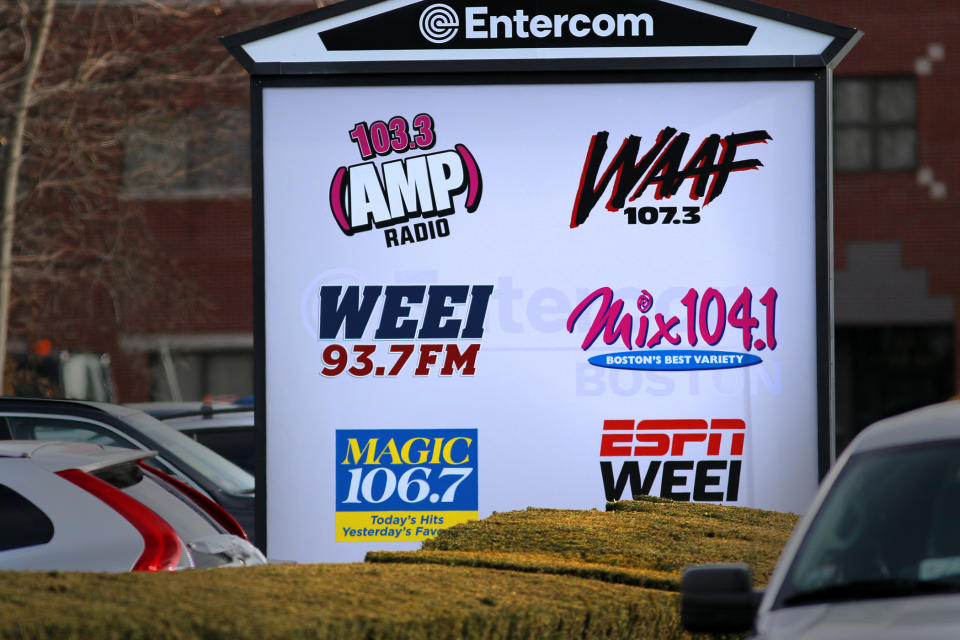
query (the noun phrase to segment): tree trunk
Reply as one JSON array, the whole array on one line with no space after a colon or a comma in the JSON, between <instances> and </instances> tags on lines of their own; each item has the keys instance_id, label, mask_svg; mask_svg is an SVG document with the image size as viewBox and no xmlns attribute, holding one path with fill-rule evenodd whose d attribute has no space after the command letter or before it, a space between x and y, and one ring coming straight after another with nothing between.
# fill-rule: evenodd
<instances>
[{"instance_id":1,"label":"tree trunk","mask_svg":"<svg viewBox=\"0 0 960 640\"><path fill-rule=\"evenodd\" d=\"M2 224L0 228L0 392L4 389L4 374L6 370L12 277L12 249L15 226L19 170L22 163L23 144L29 107L32 100L33 88L47 43L57 0L44 0L41 10L39 25L33 37L25 39L25 46L30 47L29 56L20 85L7 146L2 188Z\"/></svg>"}]
</instances>

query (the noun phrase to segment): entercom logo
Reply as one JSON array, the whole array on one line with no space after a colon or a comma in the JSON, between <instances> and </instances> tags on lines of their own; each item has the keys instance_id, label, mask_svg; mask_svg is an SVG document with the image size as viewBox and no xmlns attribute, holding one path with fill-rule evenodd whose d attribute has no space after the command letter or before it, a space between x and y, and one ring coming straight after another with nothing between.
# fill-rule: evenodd
<instances>
[{"instance_id":1,"label":"entercom logo","mask_svg":"<svg viewBox=\"0 0 960 640\"><path fill-rule=\"evenodd\" d=\"M427 7L420 16L419 24L421 35L430 42L436 44L446 43L456 36L459 28L459 19L453 8L445 4L434 4Z\"/></svg>"},{"instance_id":2,"label":"entercom logo","mask_svg":"<svg viewBox=\"0 0 960 640\"><path fill-rule=\"evenodd\" d=\"M521 8L510 14L490 14L486 6L469 6L464 8L464 38L468 40L529 39L579 39L591 37L606 38L652 38L654 34L654 18L648 13L548 14L528 14ZM456 37L460 29L460 17L450 5L438 3L429 6L421 13L419 21L420 32L426 40L434 44L444 44Z\"/></svg>"}]
</instances>

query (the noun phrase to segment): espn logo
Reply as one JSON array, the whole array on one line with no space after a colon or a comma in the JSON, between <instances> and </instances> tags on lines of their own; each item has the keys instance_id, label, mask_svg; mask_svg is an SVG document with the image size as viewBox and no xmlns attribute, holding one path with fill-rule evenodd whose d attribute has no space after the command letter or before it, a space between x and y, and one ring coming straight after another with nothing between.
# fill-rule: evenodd
<instances>
[{"instance_id":1,"label":"espn logo","mask_svg":"<svg viewBox=\"0 0 960 640\"><path fill-rule=\"evenodd\" d=\"M746 427L745 421L738 419L670 419L648 420L612 419L604 421L600 447L601 473L606 500L613 501L640 495L656 495L674 500L712 502L738 502ZM628 460L609 460L609 458L632 458Z\"/></svg>"},{"instance_id":2,"label":"espn logo","mask_svg":"<svg viewBox=\"0 0 960 640\"><path fill-rule=\"evenodd\" d=\"M604 420L600 451L601 457L662 457L666 456L677 457L685 455L688 445L695 443L706 443L706 456L719 456L723 454L742 457L744 444L746 423L739 419L714 419L709 422L702 419L670 419L666 420Z\"/></svg>"}]
</instances>

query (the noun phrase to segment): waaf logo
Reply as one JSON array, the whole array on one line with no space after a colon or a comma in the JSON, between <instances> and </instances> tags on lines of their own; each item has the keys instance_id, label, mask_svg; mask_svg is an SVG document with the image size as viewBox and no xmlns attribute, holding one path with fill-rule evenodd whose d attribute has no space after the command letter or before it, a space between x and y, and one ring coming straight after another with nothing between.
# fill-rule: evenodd
<instances>
[{"instance_id":1,"label":"waaf logo","mask_svg":"<svg viewBox=\"0 0 960 640\"><path fill-rule=\"evenodd\" d=\"M387 248L444 237L450 235L450 225L446 217L457 211L456 197L463 195L461 207L469 213L477 210L482 194L482 179L479 167L473 155L465 145L457 144L451 149L418 154L379 163L374 160L393 154L432 150L436 145L435 122L429 114L421 113L408 122L406 118L397 115L387 121L359 122L348 134L356 144L364 163L337 168L330 186L330 206L332 215L342 232L349 236L375 228L383 229ZM407 223L421 217L422 222Z\"/></svg>"},{"instance_id":2,"label":"waaf logo","mask_svg":"<svg viewBox=\"0 0 960 640\"><path fill-rule=\"evenodd\" d=\"M575 228L583 224L613 182L605 207L608 212L624 212L628 224L694 224L701 221L700 206L627 206L642 197L649 188L654 189L653 197L656 201L667 200L678 194L682 186L689 181L689 201L702 201L703 208L721 195L731 173L758 169L764 165L758 158L736 158L740 147L761 143L765 144L772 139L766 130L757 130L721 136L717 134L708 135L690 156L685 156L691 135L668 126L663 128L649 149L641 155L641 136L631 135L625 138L605 169L603 163L608 147L609 132L599 131L590 140L571 216L570 227Z\"/></svg>"}]
</instances>

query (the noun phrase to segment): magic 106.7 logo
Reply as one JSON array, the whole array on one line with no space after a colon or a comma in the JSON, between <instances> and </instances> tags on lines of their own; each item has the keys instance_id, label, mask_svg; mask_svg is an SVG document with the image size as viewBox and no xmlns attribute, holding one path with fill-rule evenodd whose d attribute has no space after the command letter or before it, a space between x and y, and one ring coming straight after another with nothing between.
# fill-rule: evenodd
<instances>
[{"instance_id":1,"label":"magic 106.7 logo","mask_svg":"<svg viewBox=\"0 0 960 640\"><path fill-rule=\"evenodd\" d=\"M476 429L347 429L336 432L336 542L407 541L424 540L455 524L478 519L478 449Z\"/></svg>"},{"instance_id":2,"label":"magic 106.7 logo","mask_svg":"<svg viewBox=\"0 0 960 640\"><path fill-rule=\"evenodd\" d=\"M436 123L428 113L419 113L409 120L401 115L371 122L358 122L348 133L363 162L338 168L331 181L329 202L333 217L343 233L349 236L375 228L382 230L387 248L444 238L452 233L448 217L458 209L455 199L463 193L461 208L470 213L477 210L482 194L482 176L474 156L464 144L455 144L452 149L433 151L438 141Z\"/></svg>"},{"instance_id":3,"label":"magic 106.7 logo","mask_svg":"<svg viewBox=\"0 0 960 640\"><path fill-rule=\"evenodd\" d=\"M637 495L654 495L680 501L716 502L737 502L739 498L742 463L747 424L741 419L610 419L604 421L600 444L600 468L606 501L629 499Z\"/></svg>"}]
</instances>

